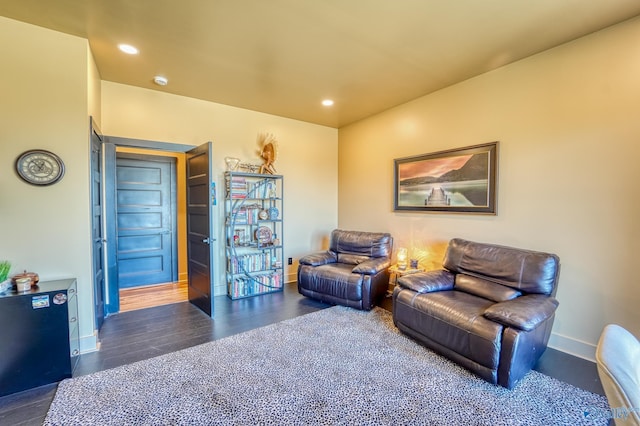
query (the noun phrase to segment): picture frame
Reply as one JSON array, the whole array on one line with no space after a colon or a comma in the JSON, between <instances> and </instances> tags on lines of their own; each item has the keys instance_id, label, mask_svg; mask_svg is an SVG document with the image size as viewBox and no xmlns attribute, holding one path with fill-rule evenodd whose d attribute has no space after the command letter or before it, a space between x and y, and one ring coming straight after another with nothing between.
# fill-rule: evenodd
<instances>
[{"instance_id":1,"label":"picture frame","mask_svg":"<svg viewBox=\"0 0 640 426\"><path fill-rule=\"evenodd\" d=\"M242 245L246 244L246 242L245 229L241 228L236 228L234 231L234 241L236 245Z\"/></svg>"},{"instance_id":2,"label":"picture frame","mask_svg":"<svg viewBox=\"0 0 640 426\"><path fill-rule=\"evenodd\" d=\"M394 159L394 211L403 211L471 213L497 215L496 202L498 147L499 143L496 141L488 143L398 159Z\"/></svg>"}]
</instances>

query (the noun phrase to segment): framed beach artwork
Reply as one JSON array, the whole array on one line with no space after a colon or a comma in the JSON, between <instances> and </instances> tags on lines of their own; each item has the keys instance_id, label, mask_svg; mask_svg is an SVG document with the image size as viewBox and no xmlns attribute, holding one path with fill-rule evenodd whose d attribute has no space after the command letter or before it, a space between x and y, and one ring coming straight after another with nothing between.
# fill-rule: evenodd
<instances>
[{"instance_id":1,"label":"framed beach artwork","mask_svg":"<svg viewBox=\"0 0 640 426\"><path fill-rule=\"evenodd\" d=\"M398 159L394 159L395 173L394 210L399 211L450 212L496 214L496 186L498 142L484 144Z\"/></svg>"}]
</instances>

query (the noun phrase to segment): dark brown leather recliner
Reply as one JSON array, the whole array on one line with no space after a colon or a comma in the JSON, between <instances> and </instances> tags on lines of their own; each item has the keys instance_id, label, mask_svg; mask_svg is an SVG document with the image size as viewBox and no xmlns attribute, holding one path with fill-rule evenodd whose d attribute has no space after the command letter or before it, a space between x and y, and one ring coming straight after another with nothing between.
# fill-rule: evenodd
<instances>
[{"instance_id":1,"label":"dark brown leather recliner","mask_svg":"<svg viewBox=\"0 0 640 426\"><path fill-rule=\"evenodd\" d=\"M298 271L298 291L305 296L329 303L342 305L364 310L371 310L379 298L385 294L388 288L389 278L388 268L390 264L393 239L389 233L381 233L339 230L334 230L331 234L329 250L322 252L305 256L300 259Z\"/></svg>"},{"instance_id":2,"label":"dark brown leather recliner","mask_svg":"<svg viewBox=\"0 0 640 426\"><path fill-rule=\"evenodd\" d=\"M403 276L399 279L393 295L393 319L396 326L406 334L478 375L487 381L511 389L535 364L546 348L551 331L558 302L555 297L559 271L559 259L557 255L457 239L449 242L443 265L445 269Z\"/></svg>"}]
</instances>

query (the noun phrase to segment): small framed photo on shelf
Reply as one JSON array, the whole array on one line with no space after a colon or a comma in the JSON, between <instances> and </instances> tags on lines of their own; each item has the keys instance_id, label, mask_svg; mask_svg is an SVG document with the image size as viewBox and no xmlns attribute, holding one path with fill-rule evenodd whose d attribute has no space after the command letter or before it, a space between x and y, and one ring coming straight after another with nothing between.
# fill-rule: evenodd
<instances>
[{"instance_id":1,"label":"small framed photo on shelf","mask_svg":"<svg viewBox=\"0 0 640 426\"><path fill-rule=\"evenodd\" d=\"M266 183L266 188L265 192L266 198L276 198L277 196L276 184L274 181L270 181Z\"/></svg>"},{"instance_id":2,"label":"small framed photo on shelf","mask_svg":"<svg viewBox=\"0 0 640 426\"><path fill-rule=\"evenodd\" d=\"M245 244L246 242L245 229L239 228L238 228L234 230L234 234L233 241L234 239L234 244L239 245Z\"/></svg>"}]
</instances>

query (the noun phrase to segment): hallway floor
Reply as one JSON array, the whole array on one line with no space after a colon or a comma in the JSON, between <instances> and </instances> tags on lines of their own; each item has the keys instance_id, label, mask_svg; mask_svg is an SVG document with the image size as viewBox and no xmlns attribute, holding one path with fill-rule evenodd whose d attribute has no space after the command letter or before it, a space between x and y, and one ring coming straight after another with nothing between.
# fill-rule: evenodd
<instances>
[{"instance_id":1,"label":"hallway floor","mask_svg":"<svg viewBox=\"0 0 640 426\"><path fill-rule=\"evenodd\" d=\"M169 283L123 289L119 290L120 302L120 313L141 309L188 301L187 286L187 282L177 282L173 283Z\"/></svg>"}]
</instances>

